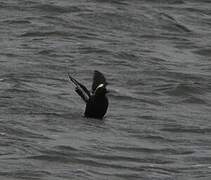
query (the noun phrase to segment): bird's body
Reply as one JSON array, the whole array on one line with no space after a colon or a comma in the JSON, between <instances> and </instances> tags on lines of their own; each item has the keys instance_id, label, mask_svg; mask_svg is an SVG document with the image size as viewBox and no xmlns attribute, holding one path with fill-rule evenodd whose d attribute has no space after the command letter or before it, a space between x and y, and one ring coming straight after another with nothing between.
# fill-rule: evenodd
<instances>
[{"instance_id":1,"label":"bird's body","mask_svg":"<svg viewBox=\"0 0 211 180\"><path fill-rule=\"evenodd\" d=\"M100 118L98 119L104 118L102 117L106 114L108 106L108 98L106 96L102 97L97 97L93 95L89 98L89 99L87 103L86 102L86 107L84 115L86 116L84 117Z\"/></svg>"},{"instance_id":2,"label":"bird's body","mask_svg":"<svg viewBox=\"0 0 211 180\"><path fill-rule=\"evenodd\" d=\"M70 80L76 85L76 86L75 90L80 97L84 100L86 104L86 108L84 113L85 117L95 118L102 119L106 113L108 108L108 99L106 95L107 92L106 87L107 83L105 78L103 74L98 71L95 71L94 74L93 79L92 90L91 92L83 85L69 75Z\"/></svg>"}]
</instances>

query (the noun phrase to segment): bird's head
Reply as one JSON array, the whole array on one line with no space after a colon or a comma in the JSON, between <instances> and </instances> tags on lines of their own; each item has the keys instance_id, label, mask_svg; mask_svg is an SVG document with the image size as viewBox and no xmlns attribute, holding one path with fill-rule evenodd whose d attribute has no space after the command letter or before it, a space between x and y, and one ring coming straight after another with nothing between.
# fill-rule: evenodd
<instances>
[{"instance_id":1,"label":"bird's head","mask_svg":"<svg viewBox=\"0 0 211 180\"><path fill-rule=\"evenodd\" d=\"M105 96L105 95L108 91L107 92L106 85L104 84L100 84L100 86L99 84L94 92L94 95L97 96Z\"/></svg>"}]
</instances>

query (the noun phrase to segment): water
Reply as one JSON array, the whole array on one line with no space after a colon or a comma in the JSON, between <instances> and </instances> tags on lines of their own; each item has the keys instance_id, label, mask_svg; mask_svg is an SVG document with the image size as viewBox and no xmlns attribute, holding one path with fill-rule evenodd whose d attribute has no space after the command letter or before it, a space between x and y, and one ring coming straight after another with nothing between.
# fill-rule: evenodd
<instances>
[{"instance_id":1,"label":"water","mask_svg":"<svg viewBox=\"0 0 211 180\"><path fill-rule=\"evenodd\" d=\"M81 0L77 1L69 0L1 0L0 5L0 116L0 179L7 180L22 179L45 180L66 180L73 179L108 180L138 179L151 180L209 180L211 176L211 67L210 59L211 55L211 4L209 0L163 0L155 1L133 0ZM68 81L67 76L68 72L90 88L92 79L92 74L95 69L104 73L109 83L110 92L109 96L110 104L108 112L104 120L88 119L83 117L84 105L82 101L74 92L74 88Z\"/></svg>"}]
</instances>

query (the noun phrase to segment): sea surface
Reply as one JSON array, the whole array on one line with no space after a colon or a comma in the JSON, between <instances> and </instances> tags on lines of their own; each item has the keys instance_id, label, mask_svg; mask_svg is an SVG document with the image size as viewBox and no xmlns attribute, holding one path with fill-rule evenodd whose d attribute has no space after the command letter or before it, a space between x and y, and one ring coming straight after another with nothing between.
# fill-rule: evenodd
<instances>
[{"instance_id":1,"label":"sea surface","mask_svg":"<svg viewBox=\"0 0 211 180\"><path fill-rule=\"evenodd\" d=\"M76 0L0 0L0 180L7 180L211 180L211 0ZM83 117L85 105L80 98L74 91L74 86L68 81L67 72L91 89L93 70L100 70L107 78L109 92L108 96L110 104L106 117L102 120L87 118Z\"/></svg>"}]
</instances>

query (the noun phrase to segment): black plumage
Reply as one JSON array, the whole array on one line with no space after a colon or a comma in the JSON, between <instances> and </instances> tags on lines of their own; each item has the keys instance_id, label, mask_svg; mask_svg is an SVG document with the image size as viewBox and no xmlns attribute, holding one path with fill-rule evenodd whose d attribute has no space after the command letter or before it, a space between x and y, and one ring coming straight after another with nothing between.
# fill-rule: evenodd
<instances>
[{"instance_id":1,"label":"black plumage","mask_svg":"<svg viewBox=\"0 0 211 180\"><path fill-rule=\"evenodd\" d=\"M91 92L83 85L80 83L75 79L68 74L69 75L69 79L74 83L76 87L75 90L79 96L83 99L86 104L86 108L84 113L85 117L97 118L102 119L106 113L108 108L108 99L106 95L107 94L107 90L106 88L107 84L106 80L104 76L101 72L97 71L94 71L93 81L92 85L92 89Z\"/></svg>"}]
</instances>

